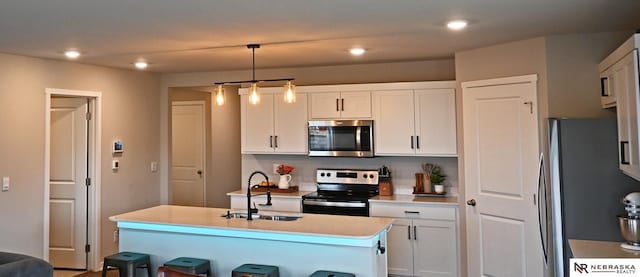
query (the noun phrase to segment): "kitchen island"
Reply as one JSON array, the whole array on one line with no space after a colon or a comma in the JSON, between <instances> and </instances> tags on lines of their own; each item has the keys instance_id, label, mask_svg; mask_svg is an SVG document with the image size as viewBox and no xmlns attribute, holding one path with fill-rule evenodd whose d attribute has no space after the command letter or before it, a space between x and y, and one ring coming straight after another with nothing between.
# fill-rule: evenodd
<instances>
[{"instance_id":1,"label":"kitchen island","mask_svg":"<svg viewBox=\"0 0 640 277\"><path fill-rule=\"evenodd\" d=\"M163 263L177 257L185 256L210 260L214 276L230 276L233 269L245 263L273 265L280 267L280 277L307 276L317 270L328 270L354 273L358 276L387 276L386 232L391 227L392 219L369 217L356 217L310 214L286 214L303 217L292 221L281 221L264 219L246 220L246 218L225 218L228 209L163 205L110 217L109 219L116 222L120 231L119 251L130 251L150 254L154 270ZM265 215L274 213L261 212Z\"/></svg>"}]
</instances>

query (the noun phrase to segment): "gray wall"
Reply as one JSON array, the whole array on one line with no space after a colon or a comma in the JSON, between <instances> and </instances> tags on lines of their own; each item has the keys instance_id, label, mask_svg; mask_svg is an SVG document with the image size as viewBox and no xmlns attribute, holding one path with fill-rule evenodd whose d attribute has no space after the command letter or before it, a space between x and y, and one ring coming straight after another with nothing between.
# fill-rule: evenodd
<instances>
[{"instance_id":1,"label":"gray wall","mask_svg":"<svg viewBox=\"0 0 640 277\"><path fill-rule=\"evenodd\" d=\"M201 100L206 102L206 117L206 162L207 166L206 173L206 207L230 207L230 199L226 196L226 192L235 190L240 180L241 170L241 162L239 153L240 143L240 98L235 88L227 88L225 94L225 106L212 105L211 98L212 88L208 89L200 87L191 87L187 88L170 88L170 101L184 101Z\"/></svg>"},{"instance_id":2,"label":"gray wall","mask_svg":"<svg viewBox=\"0 0 640 277\"><path fill-rule=\"evenodd\" d=\"M549 117L559 118L561 117L580 118L603 117L615 117L615 109L602 109L600 102L600 87L598 65L603 59L626 40L633 32L623 31L624 32L588 34L579 34L559 36L551 36L545 38L547 56L546 61L547 67L549 99L548 103Z\"/></svg>"},{"instance_id":3,"label":"gray wall","mask_svg":"<svg viewBox=\"0 0 640 277\"><path fill-rule=\"evenodd\" d=\"M102 201L100 221L102 225L100 242L102 255L117 252L117 245L113 241L114 223L108 220L108 216L159 204L159 174L150 172L150 161L159 161L159 96L159 77L149 73L111 69L68 62L32 58L12 55L0 54L0 131L0 176L10 176L12 185L10 191L0 193L0 251L9 251L42 257L45 249L43 244L44 194L45 88L54 88L101 91L103 96L102 142L100 146L102 153ZM125 152L120 158L121 166L117 173L111 170L111 144L114 138L120 138L126 145Z\"/></svg>"}]
</instances>

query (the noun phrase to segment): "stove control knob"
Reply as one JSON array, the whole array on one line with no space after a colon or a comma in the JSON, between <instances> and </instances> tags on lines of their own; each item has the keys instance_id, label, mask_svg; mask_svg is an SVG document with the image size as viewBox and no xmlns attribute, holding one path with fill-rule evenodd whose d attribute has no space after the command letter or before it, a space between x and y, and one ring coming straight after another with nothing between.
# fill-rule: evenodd
<instances>
[{"instance_id":1,"label":"stove control knob","mask_svg":"<svg viewBox=\"0 0 640 277\"><path fill-rule=\"evenodd\" d=\"M325 177L325 173L320 173L321 178L322 177Z\"/></svg>"},{"instance_id":2,"label":"stove control knob","mask_svg":"<svg viewBox=\"0 0 640 277\"><path fill-rule=\"evenodd\" d=\"M371 174L370 173L369 178L373 179L375 177L373 176L375 175Z\"/></svg>"},{"instance_id":3,"label":"stove control knob","mask_svg":"<svg viewBox=\"0 0 640 277\"><path fill-rule=\"evenodd\" d=\"M327 177L331 177L331 173L327 173L327 175L326 173Z\"/></svg>"},{"instance_id":4,"label":"stove control knob","mask_svg":"<svg viewBox=\"0 0 640 277\"><path fill-rule=\"evenodd\" d=\"M362 178L366 178L365 179L367 178L367 174L363 174Z\"/></svg>"}]
</instances>

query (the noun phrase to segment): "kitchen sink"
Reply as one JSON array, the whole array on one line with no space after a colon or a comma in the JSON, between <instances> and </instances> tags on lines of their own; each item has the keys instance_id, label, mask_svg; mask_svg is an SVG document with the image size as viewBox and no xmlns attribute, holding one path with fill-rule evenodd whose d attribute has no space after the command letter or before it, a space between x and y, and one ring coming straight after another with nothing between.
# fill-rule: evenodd
<instances>
[{"instance_id":1,"label":"kitchen sink","mask_svg":"<svg viewBox=\"0 0 640 277\"><path fill-rule=\"evenodd\" d=\"M272 215L256 214L252 214L252 219L270 220L275 221L294 221L299 219L303 216L281 215ZM233 213L229 213L221 215L221 217L236 218L242 218L246 219L247 217L247 213L239 212L235 212Z\"/></svg>"}]
</instances>

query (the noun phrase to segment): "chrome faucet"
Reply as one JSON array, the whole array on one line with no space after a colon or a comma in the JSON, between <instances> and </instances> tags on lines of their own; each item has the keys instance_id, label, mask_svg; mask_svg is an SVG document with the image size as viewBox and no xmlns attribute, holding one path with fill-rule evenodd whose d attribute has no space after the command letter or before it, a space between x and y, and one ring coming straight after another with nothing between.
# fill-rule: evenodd
<instances>
[{"instance_id":1,"label":"chrome faucet","mask_svg":"<svg viewBox=\"0 0 640 277\"><path fill-rule=\"evenodd\" d=\"M262 175L265 179L267 183L267 193L266 191L267 198L267 202L264 204L259 204L262 206L272 206L271 199L271 194L270 190L269 179L267 175L264 172L260 171L255 171L249 176L248 180L247 195L247 220L252 220L252 213L257 213L258 209L254 207L255 208L251 208L251 195L252 197L251 190L251 181L254 175L258 174ZM262 194L255 194L254 196L260 195L264 195Z\"/></svg>"}]
</instances>

